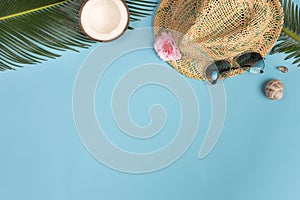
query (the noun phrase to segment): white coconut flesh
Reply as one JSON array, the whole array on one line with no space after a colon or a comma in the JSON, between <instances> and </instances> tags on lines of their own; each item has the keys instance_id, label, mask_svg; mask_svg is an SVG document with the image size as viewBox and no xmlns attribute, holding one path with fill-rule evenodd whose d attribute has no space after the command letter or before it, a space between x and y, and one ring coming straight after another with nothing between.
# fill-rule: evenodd
<instances>
[{"instance_id":1,"label":"white coconut flesh","mask_svg":"<svg viewBox=\"0 0 300 200\"><path fill-rule=\"evenodd\" d=\"M129 16L128 10L125 4L122 0L89 0L83 5L80 16L80 21L82 28L86 35L87 35L93 39L101 41L109 41L117 38L124 33L128 26Z\"/></svg>"}]
</instances>

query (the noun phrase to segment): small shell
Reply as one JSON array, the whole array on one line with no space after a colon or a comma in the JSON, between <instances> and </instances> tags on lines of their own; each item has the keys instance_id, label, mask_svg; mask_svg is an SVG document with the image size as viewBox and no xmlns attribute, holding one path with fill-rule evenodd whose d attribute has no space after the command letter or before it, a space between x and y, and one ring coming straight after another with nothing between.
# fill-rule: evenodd
<instances>
[{"instance_id":1,"label":"small shell","mask_svg":"<svg viewBox=\"0 0 300 200\"><path fill-rule=\"evenodd\" d=\"M289 71L287 67L281 66L280 65L277 69L284 73L288 73L288 71Z\"/></svg>"},{"instance_id":2,"label":"small shell","mask_svg":"<svg viewBox=\"0 0 300 200\"><path fill-rule=\"evenodd\" d=\"M284 90L284 88L283 83L279 80L275 79L270 81L269 81L266 86L265 91L266 96L271 99L274 100L278 100L282 99Z\"/></svg>"}]
</instances>

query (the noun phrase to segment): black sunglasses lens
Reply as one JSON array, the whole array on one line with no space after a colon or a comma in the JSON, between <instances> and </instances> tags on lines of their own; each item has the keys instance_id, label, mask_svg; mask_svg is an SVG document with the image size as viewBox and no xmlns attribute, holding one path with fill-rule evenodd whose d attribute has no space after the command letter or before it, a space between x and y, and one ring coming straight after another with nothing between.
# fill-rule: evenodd
<instances>
[{"instance_id":1,"label":"black sunglasses lens","mask_svg":"<svg viewBox=\"0 0 300 200\"><path fill-rule=\"evenodd\" d=\"M253 65L255 66L249 68L248 71L253 74L260 74L264 73L265 64L264 60L259 61L256 65Z\"/></svg>"},{"instance_id":2,"label":"black sunglasses lens","mask_svg":"<svg viewBox=\"0 0 300 200\"><path fill-rule=\"evenodd\" d=\"M230 63L229 63L226 61L216 61L207 67L205 73L206 73L206 77L209 82L214 85L215 84L216 84L220 76L220 72L225 71L229 69L230 69Z\"/></svg>"},{"instance_id":3,"label":"black sunglasses lens","mask_svg":"<svg viewBox=\"0 0 300 200\"><path fill-rule=\"evenodd\" d=\"M247 53L242 55L237 58L237 63L242 67L252 67L254 66L258 63L263 60L262 56L260 54L255 52L250 52L252 53Z\"/></svg>"},{"instance_id":4,"label":"black sunglasses lens","mask_svg":"<svg viewBox=\"0 0 300 200\"><path fill-rule=\"evenodd\" d=\"M221 72L230 70L230 63L226 61L219 61L215 62L215 64L219 71Z\"/></svg>"},{"instance_id":5,"label":"black sunglasses lens","mask_svg":"<svg viewBox=\"0 0 300 200\"><path fill-rule=\"evenodd\" d=\"M237 62L241 67L250 67L248 71L251 73L256 74L262 74L264 71L265 65L264 61L262 57L259 53L253 52L251 53L244 54L238 57Z\"/></svg>"}]
</instances>

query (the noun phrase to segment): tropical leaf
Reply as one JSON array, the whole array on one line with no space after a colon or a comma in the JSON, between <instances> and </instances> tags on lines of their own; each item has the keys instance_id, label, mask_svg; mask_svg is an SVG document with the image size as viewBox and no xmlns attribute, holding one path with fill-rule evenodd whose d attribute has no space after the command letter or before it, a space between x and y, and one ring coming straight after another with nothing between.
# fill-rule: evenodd
<instances>
[{"instance_id":1,"label":"tropical leaf","mask_svg":"<svg viewBox=\"0 0 300 200\"><path fill-rule=\"evenodd\" d=\"M37 64L52 58L56 58L62 55L59 52L68 50L79 51L80 48L88 48L94 42L81 33L78 20L79 11L83 2L82 0L0 0L0 7L0 71L9 70L13 70L17 67L22 67L27 64ZM130 13L130 22L138 21L147 16L152 14L157 2L150 0L126 0Z\"/></svg>"},{"instance_id":2,"label":"tropical leaf","mask_svg":"<svg viewBox=\"0 0 300 200\"><path fill-rule=\"evenodd\" d=\"M292 63L294 64L298 64L298 67L300 67L300 11L299 7L295 3L290 0L282 0L282 2L285 18L283 29L281 35L279 39L279 43L273 47L271 53L282 53L289 54L285 59L285 60L293 58L296 60Z\"/></svg>"},{"instance_id":3,"label":"tropical leaf","mask_svg":"<svg viewBox=\"0 0 300 200\"><path fill-rule=\"evenodd\" d=\"M130 12L130 21L133 22L139 21L144 17L150 16L157 5L157 3L156 1L140 0L125 0L125 2L126 2ZM131 29L132 29L132 27L128 27Z\"/></svg>"}]
</instances>

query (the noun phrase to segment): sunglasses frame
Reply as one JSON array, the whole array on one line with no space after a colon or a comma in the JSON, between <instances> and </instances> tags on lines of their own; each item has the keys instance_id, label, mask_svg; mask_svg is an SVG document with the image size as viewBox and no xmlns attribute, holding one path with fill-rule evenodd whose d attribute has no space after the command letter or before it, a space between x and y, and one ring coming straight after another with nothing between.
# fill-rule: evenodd
<instances>
[{"instance_id":1,"label":"sunglasses frame","mask_svg":"<svg viewBox=\"0 0 300 200\"><path fill-rule=\"evenodd\" d=\"M261 61L265 60L264 59L260 53L256 52L246 52L248 53L243 53L237 56L236 56L232 59L226 59L214 61L214 62L207 66L205 72L206 72L206 76L209 82L214 85L222 74L229 72L233 70L244 69L245 71L250 69L250 68L255 66L255 65ZM252 65L245 65L241 66L238 61L238 59L242 56L244 56L252 53L260 56L260 60L259 60L251 66ZM222 67L218 67L218 64L216 64L220 62L222 62L226 63L222 66L228 65L227 69L224 70L220 69ZM214 72L217 71L218 73L217 79L213 80L214 79L210 79L212 73ZM235 66L238 65L237 67ZM263 71L262 72L263 74Z\"/></svg>"}]
</instances>

